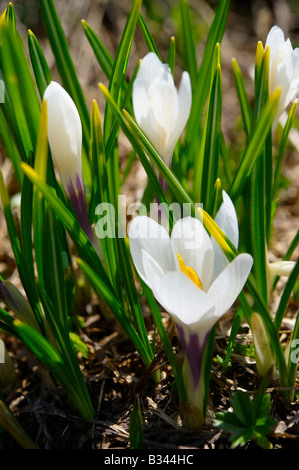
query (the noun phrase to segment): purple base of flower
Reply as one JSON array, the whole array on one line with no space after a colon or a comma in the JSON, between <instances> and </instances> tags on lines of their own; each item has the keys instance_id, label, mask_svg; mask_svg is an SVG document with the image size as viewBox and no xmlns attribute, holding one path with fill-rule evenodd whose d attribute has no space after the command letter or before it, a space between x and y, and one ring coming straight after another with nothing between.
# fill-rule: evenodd
<instances>
[{"instance_id":1,"label":"purple base of flower","mask_svg":"<svg viewBox=\"0 0 299 470\"><path fill-rule=\"evenodd\" d=\"M80 178L79 175L76 175L76 190L71 179L67 188L68 190L69 198L73 207L81 227L84 231L92 243L94 244L94 237L88 217L86 207L84 187Z\"/></svg>"},{"instance_id":2,"label":"purple base of flower","mask_svg":"<svg viewBox=\"0 0 299 470\"><path fill-rule=\"evenodd\" d=\"M160 175L162 174L159 174L159 181L164 192L165 191L168 189L168 185L164 178Z\"/></svg>"},{"instance_id":3,"label":"purple base of flower","mask_svg":"<svg viewBox=\"0 0 299 470\"><path fill-rule=\"evenodd\" d=\"M204 350L208 340L209 332L206 335L201 345L197 333L191 333L189 337L189 341L187 341L184 329L181 325L177 324L177 327L182 347L183 350L189 363L192 375L194 387L198 386L200 380L202 367L202 362Z\"/></svg>"}]
</instances>

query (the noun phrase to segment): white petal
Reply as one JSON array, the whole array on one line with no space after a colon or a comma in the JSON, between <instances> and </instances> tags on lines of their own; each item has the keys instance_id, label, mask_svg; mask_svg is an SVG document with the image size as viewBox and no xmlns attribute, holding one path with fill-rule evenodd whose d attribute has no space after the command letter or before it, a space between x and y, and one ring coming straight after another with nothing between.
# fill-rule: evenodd
<instances>
[{"instance_id":1,"label":"white petal","mask_svg":"<svg viewBox=\"0 0 299 470\"><path fill-rule=\"evenodd\" d=\"M143 250L149 254L156 262L164 273L175 270L176 266L174 260L169 235L164 227L163 227L153 220L145 216L138 216L133 219L129 226L128 232L129 236L131 255L137 271L142 279L149 285L151 285L151 280L147 278L143 263L143 257L142 252Z\"/></svg>"},{"instance_id":2,"label":"white petal","mask_svg":"<svg viewBox=\"0 0 299 470\"><path fill-rule=\"evenodd\" d=\"M216 223L219 227L225 234L237 249L238 246L239 238L238 220L236 212L233 204L230 198L225 191L222 191L223 201L221 205L219 210L216 215L215 220ZM215 265L214 269L213 280L216 278L228 263L227 259L220 247L213 237L210 238L212 242L215 254Z\"/></svg>"},{"instance_id":3,"label":"white petal","mask_svg":"<svg viewBox=\"0 0 299 470\"><path fill-rule=\"evenodd\" d=\"M163 78L153 82L149 89L149 97L154 116L157 124L159 139L156 145L157 149L162 156L164 156L166 152L169 138L172 136L174 119L176 111L178 98L176 89L173 82L169 80L169 77Z\"/></svg>"},{"instance_id":4,"label":"white petal","mask_svg":"<svg viewBox=\"0 0 299 470\"><path fill-rule=\"evenodd\" d=\"M134 83L139 80L143 82L145 88L148 89L151 85L155 79L163 77L164 72L164 68L162 63L154 52L149 52L142 60Z\"/></svg>"},{"instance_id":5,"label":"white petal","mask_svg":"<svg viewBox=\"0 0 299 470\"><path fill-rule=\"evenodd\" d=\"M155 283L153 288L153 292L158 301L168 313L174 317L175 322L180 324L182 327L195 332L203 339L208 331L211 329L214 323L214 306L212 301L207 294L193 284L186 275L180 272L171 272L166 274L163 278Z\"/></svg>"},{"instance_id":6,"label":"white petal","mask_svg":"<svg viewBox=\"0 0 299 470\"><path fill-rule=\"evenodd\" d=\"M134 114L137 122L141 128L156 148L159 143L159 139L157 123L151 105L149 98L148 91L143 81L139 79L139 80L135 79L133 86L133 90L132 94Z\"/></svg>"},{"instance_id":7,"label":"white petal","mask_svg":"<svg viewBox=\"0 0 299 470\"><path fill-rule=\"evenodd\" d=\"M170 139L168 143L169 147L171 147L173 152L175 146L187 123L190 113L192 101L192 93L191 82L190 77L188 72L184 71L182 75L181 81L178 93L178 100L175 118L173 132Z\"/></svg>"},{"instance_id":8,"label":"white petal","mask_svg":"<svg viewBox=\"0 0 299 470\"><path fill-rule=\"evenodd\" d=\"M213 272L214 268L214 250L209 236L204 228L202 223L197 219L190 217L184 217L176 222L171 235L171 242L174 255L177 258L178 253L183 259L185 265L190 267L198 274L204 290L208 290Z\"/></svg>"},{"instance_id":9,"label":"white petal","mask_svg":"<svg viewBox=\"0 0 299 470\"><path fill-rule=\"evenodd\" d=\"M142 261L147 285L152 289L155 282L156 282L161 279L164 275L164 273L159 265L146 251L142 249Z\"/></svg>"},{"instance_id":10,"label":"white petal","mask_svg":"<svg viewBox=\"0 0 299 470\"><path fill-rule=\"evenodd\" d=\"M65 190L71 178L75 183L77 174L81 178L82 173L81 160L82 132L80 117L76 107L73 101L67 92L57 83L52 81L45 91L43 98L47 102L48 122L48 136L51 152Z\"/></svg>"},{"instance_id":11,"label":"white petal","mask_svg":"<svg viewBox=\"0 0 299 470\"><path fill-rule=\"evenodd\" d=\"M251 255L243 253L237 256L219 275L213 283L208 291L208 295L214 303L215 307L215 316L217 320L231 307L241 291L249 275L253 262Z\"/></svg>"},{"instance_id":12,"label":"white petal","mask_svg":"<svg viewBox=\"0 0 299 470\"><path fill-rule=\"evenodd\" d=\"M269 66L271 70L273 63L276 55L281 46L284 44L285 40L283 31L277 26L273 26L268 34L268 35L266 40L265 49L269 46L270 50L270 62Z\"/></svg>"}]
</instances>

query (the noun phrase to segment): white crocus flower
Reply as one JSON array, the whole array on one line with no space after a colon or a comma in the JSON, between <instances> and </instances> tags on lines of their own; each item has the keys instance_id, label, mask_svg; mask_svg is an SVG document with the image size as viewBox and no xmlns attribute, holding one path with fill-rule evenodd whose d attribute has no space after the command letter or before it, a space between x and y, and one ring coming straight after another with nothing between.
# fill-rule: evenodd
<instances>
[{"instance_id":1,"label":"white crocus flower","mask_svg":"<svg viewBox=\"0 0 299 470\"><path fill-rule=\"evenodd\" d=\"M202 355L211 329L233 304L244 286L251 269L253 261L249 254L240 254L230 263L223 255L215 241L211 239L200 220L190 217L186 217L177 221L170 236L165 228L146 216L139 216L132 220L129 229L130 248L135 267L141 278L152 290L157 300L172 317L176 324L185 358L184 371L188 401L192 406L192 412L202 417L197 419L197 425L203 423L203 411ZM237 219L234 207L227 194L223 191L223 202L216 217L219 226L234 243L238 244L238 228Z\"/></svg>"},{"instance_id":2,"label":"white crocus flower","mask_svg":"<svg viewBox=\"0 0 299 470\"><path fill-rule=\"evenodd\" d=\"M155 53L150 52L143 58L135 80L133 86L133 93L132 93L134 113L137 122L169 167L170 167L173 152L176 144L184 129L190 113L192 97L191 82L188 72L184 71L182 75L180 86L178 92L175 86L172 74L168 64L162 64Z\"/></svg>"},{"instance_id":3,"label":"white crocus flower","mask_svg":"<svg viewBox=\"0 0 299 470\"><path fill-rule=\"evenodd\" d=\"M290 39L285 40L283 31L277 26L273 26L268 35L266 40L265 49L269 46L270 52L269 75L269 94L271 95L276 89L281 88L281 93L278 106L277 115L277 121L290 102L294 100L299 90L299 48L293 49Z\"/></svg>"},{"instance_id":4,"label":"white crocus flower","mask_svg":"<svg viewBox=\"0 0 299 470\"><path fill-rule=\"evenodd\" d=\"M82 129L80 117L77 109L72 99L62 86L53 80L45 90L43 98L47 103L48 123L48 139L52 157L63 187L71 202L79 222L92 242L94 242L94 237L88 219L86 208L81 156L82 144Z\"/></svg>"}]
</instances>

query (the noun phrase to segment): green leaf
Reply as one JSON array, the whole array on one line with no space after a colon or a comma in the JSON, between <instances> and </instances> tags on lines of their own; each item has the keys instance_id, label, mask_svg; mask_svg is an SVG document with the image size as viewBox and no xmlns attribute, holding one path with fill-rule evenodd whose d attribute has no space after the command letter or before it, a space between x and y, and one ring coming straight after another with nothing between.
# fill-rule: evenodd
<instances>
[{"instance_id":1,"label":"green leaf","mask_svg":"<svg viewBox=\"0 0 299 470\"><path fill-rule=\"evenodd\" d=\"M277 330L278 332L280 329L280 327L289 302L292 291L297 280L299 275L299 261L298 259L292 271L284 288L275 316L274 323Z\"/></svg>"},{"instance_id":2,"label":"green leaf","mask_svg":"<svg viewBox=\"0 0 299 470\"><path fill-rule=\"evenodd\" d=\"M24 449L39 449L36 443L29 437L8 407L0 397L0 423L16 440Z\"/></svg>"},{"instance_id":3,"label":"green leaf","mask_svg":"<svg viewBox=\"0 0 299 470\"><path fill-rule=\"evenodd\" d=\"M243 76L240 68L236 60L237 59L232 59L232 67L236 88L239 101L241 110L242 117L243 121L244 129L248 138L250 134L252 115L249 99L246 91Z\"/></svg>"},{"instance_id":4,"label":"green leaf","mask_svg":"<svg viewBox=\"0 0 299 470\"><path fill-rule=\"evenodd\" d=\"M15 139L13 133L10 128L2 108L0 106L0 136L6 152L6 154L11 161L13 166L14 170L19 186L22 187L23 181L23 173L21 169L20 164L22 160L22 152L17 144L15 143Z\"/></svg>"},{"instance_id":5,"label":"green leaf","mask_svg":"<svg viewBox=\"0 0 299 470\"><path fill-rule=\"evenodd\" d=\"M123 237L117 239L119 254L119 264L123 279L124 284L124 288L135 325L138 334L145 348L152 361L154 357L151 347L147 334L142 311L138 296L131 266L130 261L130 257L128 248Z\"/></svg>"},{"instance_id":6,"label":"green leaf","mask_svg":"<svg viewBox=\"0 0 299 470\"><path fill-rule=\"evenodd\" d=\"M109 290L102 280L95 272L91 267L82 260L78 259L77 262L79 266L91 283L94 288L103 298L107 303L111 309L115 317L118 322L122 327L132 342L136 349L139 353L145 365L149 365L151 361L151 358L131 322L124 311L122 311L120 305L111 290Z\"/></svg>"},{"instance_id":7,"label":"green leaf","mask_svg":"<svg viewBox=\"0 0 299 470\"><path fill-rule=\"evenodd\" d=\"M139 13L138 19L138 23L145 40L145 41L150 52L154 52L159 58L161 61L161 58L153 38L150 32L142 15Z\"/></svg>"},{"instance_id":8,"label":"green leaf","mask_svg":"<svg viewBox=\"0 0 299 470\"><path fill-rule=\"evenodd\" d=\"M82 122L83 142L83 146L85 150L85 155L88 159L89 151L90 128L89 115L83 92L80 85L72 59L69 50L66 38L59 18L57 14L53 0L39 0L39 3L43 19L50 43L55 57L58 70L62 78L63 84L66 90L70 95L74 101L79 113Z\"/></svg>"},{"instance_id":9,"label":"green leaf","mask_svg":"<svg viewBox=\"0 0 299 470\"><path fill-rule=\"evenodd\" d=\"M101 277L106 285L112 289L110 281L99 257L87 236L80 226L80 225L75 217L65 205L63 201L59 199L53 188L49 187L38 173L27 164L23 163L22 168L30 180L36 185L38 189L43 195L59 218L66 229L69 233L76 246L79 255L88 262Z\"/></svg>"},{"instance_id":10,"label":"green leaf","mask_svg":"<svg viewBox=\"0 0 299 470\"><path fill-rule=\"evenodd\" d=\"M110 104L114 113L122 128L124 132L130 140L144 167L149 179L151 182L157 196L161 202L167 202L165 194L157 177L151 165L148 160L145 149L141 145L139 142L139 133L142 134L147 141L149 146L153 149L150 143L139 127L131 117L126 111L121 112L109 92L104 85L100 84L100 88L106 99ZM162 165L168 169L161 157L162 156L157 157L160 159ZM132 132L131 121L133 124L134 129ZM135 131L136 127L138 130L138 135Z\"/></svg>"},{"instance_id":11,"label":"green leaf","mask_svg":"<svg viewBox=\"0 0 299 470\"><path fill-rule=\"evenodd\" d=\"M214 187L218 174L218 165L220 149L221 125L222 99L222 92L221 69L219 64L216 69L211 91L208 111L207 124L205 139L205 146L203 168L202 174L204 175L201 184L201 195L200 200L204 205L205 209L210 213L213 206L213 197Z\"/></svg>"},{"instance_id":12,"label":"green leaf","mask_svg":"<svg viewBox=\"0 0 299 470\"><path fill-rule=\"evenodd\" d=\"M210 87L210 81L211 65L213 61L213 57L216 44L221 42L224 33L226 20L230 2L229 0L221 0L218 7L215 17L211 26L209 32L205 47L202 61L198 71L195 89L193 91L192 106L189 119L186 130L186 145L188 149L188 156L190 165L193 165L195 160L196 150L201 131L202 119L203 111Z\"/></svg>"},{"instance_id":13,"label":"green leaf","mask_svg":"<svg viewBox=\"0 0 299 470\"><path fill-rule=\"evenodd\" d=\"M258 391L254 399L250 400L249 396L245 392L241 391L236 392L232 394L231 403L233 408L233 412L228 411L220 413L216 413L216 419L214 422L215 426L219 427L231 433L230 439L231 443L231 448L244 445L251 440L255 441L258 446L265 448L272 448L271 442L267 439L266 434L271 433L273 426L277 423L269 415L271 400L269 395L264 393L264 383Z\"/></svg>"},{"instance_id":14,"label":"green leaf","mask_svg":"<svg viewBox=\"0 0 299 470\"><path fill-rule=\"evenodd\" d=\"M182 30L182 48L184 52L183 58L191 79L192 89L195 89L197 74L196 46L195 41L194 30L194 26L192 20L190 8L188 0L180 0L181 32Z\"/></svg>"},{"instance_id":15,"label":"green leaf","mask_svg":"<svg viewBox=\"0 0 299 470\"><path fill-rule=\"evenodd\" d=\"M121 94L127 68L128 61L138 19L141 6L141 0L134 0L132 6L130 13L127 19L125 27L121 37L114 62L109 84L109 90L113 99L118 105L121 101ZM116 208L118 195L120 191L120 180L119 157L117 150L115 149L109 154L108 167L108 174L112 176L108 178L110 201ZM115 120L114 114L108 101L106 104L105 116L103 130L104 144L106 145Z\"/></svg>"},{"instance_id":16,"label":"green leaf","mask_svg":"<svg viewBox=\"0 0 299 470\"><path fill-rule=\"evenodd\" d=\"M1 106L4 110L9 112L10 117L9 121L14 133L21 144L23 153L26 160L34 150L37 136L40 107L33 80L25 53L22 41L16 30L8 24L4 23L1 28L1 47L0 68L4 81L6 94L5 101Z\"/></svg>"},{"instance_id":17,"label":"green leaf","mask_svg":"<svg viewBox=\"0 0 299 470\"><path fill-rule=\"evenodd\" d=\"M109 81L112 74L113 66L113 59L100 39L93 30L88 23L84 20L82 20L81 23L85 34L94 52L96 57L99 64Z\"/></svg>"},{"instance_id":18,"label":"green leaf","mask_svg":"<svg viewBox=\"0 0 299 470\"><path fill-rule=\"evenodd\" d=\"M229 192L230 196L235 203L235 205L241 195L248 178L250 175L255 162L259 155L262 147L268 135L272 123L275 117L280 94L280 89L274 92L262 112L260 117L257 122L251 138L242 158L238 169L236 173Z\"/></svg>"},{"instance_id":19,"label":"green leaf","mask_svg":"<svg viewBox=\"0 0 299 470\"><path fill-rule=\"evenodd\" d=\"M287 121L283 129L282 139L281 140L277 157L276 162L274 174L274 179L272 193L272 200L274 200L277 196L278 191L281 179L281 174L284 158L286 147L287 146L289 133L294 124L296 113L297 105L297 101L295 101L292 106L289 112Z\"/></svg>"},{"instance_id":20,"label":"green leaf","mask_svg":"<svg viewBox=\"0 0 299 470\"><path fill-rule=\"evenodd\" d=\"M224 368L228 367L230 355L234 345L235 340L241 325L243 317L243 312L240 308L240 311L239 309L234 317L229 338L229 340L227 346L225 358L223 364L223 368Z\"/></svg>"},{"instance_id":21,"label":"green leaf","mask_svg":"<svg viewBox=\"0 0 299 470\"><path fill-rule=\"evenodd\" d=\"M174 74L175 64L175 60L176 46L175 37L171 37L168 50L167 58L167 62L171 70L172 74L173 76Z\"/></svg>"},{"instance_id":22,"label":"green leaf","mask_svg":"<svg viewBox=\"0 0 299 470\"><path fill-rule=\"evenodd\" d=\"M235 413L239 420L244 426L245 427L249 427L253 424L252 421L253 415L252 417L251 410L251 404L249 396L246 393L242 392L237 392L232 396L231 400L231 404L233 408Z\"/></svg>"},{"instance_id":23,"label":"green leaf","mask_svg":"<svg viewBox=\"0 0 299 470\"><path fill-rule=\"evenodd\" d=\"M45 58L43 52L39 43L37 39L30 29L28 32L28 44L31 61L34 73L40 96L42 98L44 94L45 89L50 83L52 79L50 70Z\"/></svg>"},{"instance_id":24,"label":"green leaf","mask_svg":"<svg viewBox=\"0 0 299 470\"><path fill-rule=\"evenodd\" d=\"M120 210L118 206L111 205L110 187L107 180L114 175L108 175L109 170L107 165L99 110L95 100L92 105L91 120L91 150L93 177L94 184L93 185L94 190L91 201L91 208L95 213L91 215L96 222L96 227L97 235L100 239L106 265L110 281L118 295L118 299L124 307L124 300L121 276L119 268L118 251L116 240L117 235L116 231L121 229L115 219L115 206ZM103 233L103 225L105 225L105 233ZM95 208L95 201L99 204ZM96 220L97 215L102 217Z\"/></svg>"},{"instance_id":25,"label":"green leaf","mask_svg":"<svg viewBox=\"0 0 299 470\"><path fill-rule=\"evenodd\" d=\"M153 317L155 324L157 328L165 349L167 356L172 368L180 398L186 402L187 398L184 382L182 375L182 371L180 367L177 362L175 355L174 355L171 342L164 327L162 320L161 313L153 294L150 288L140 279L141 284Z\"/></svg>"},{"instance_id":26,"label":"green leaf","mask_svg":"<svg viewBox=\"0 0 299 470\"><path fill-rule=\"evenodd\" d=\"M138 395L134 403L132 411L131 411L129 427L130 437L130 449L141 449L144 447L143 426L142 417L140 407L140 401Z\"/></svg>"},{"instance_id":27,"label":"green leaf","mask_svg":"<svg viewBox=\"0 0 299 470\"><path fill-rule=\"evenodd\" d=\"M22 284L24 288L31 306L34 312L37 321L42 331L44 327L43 316L38 298L34 276L32 279L32 267L28 266L25 260L21 247L21 243L10 205L9 195L4 182L2 173L0 169L0 194L7 228L16 263Z\"/></svg>"},{"instance_id":28,"label":"green leaf","mask_svg":"<svg viewBox=\"0 0 299 470\"><path fill-rule=\"evenodd\" d=\"M69 372L69 368L66 367L60 355L43 336L30 327L16 320L12 322L17 332L23 341L33 353L53 374L57 379L65 388L68 392L73 405L79 410L83 418L88 419L93 419L93 410L91 409L89 404L82 400L77 382L73 383L73 377Z\"/></svg>"}]
</instances>

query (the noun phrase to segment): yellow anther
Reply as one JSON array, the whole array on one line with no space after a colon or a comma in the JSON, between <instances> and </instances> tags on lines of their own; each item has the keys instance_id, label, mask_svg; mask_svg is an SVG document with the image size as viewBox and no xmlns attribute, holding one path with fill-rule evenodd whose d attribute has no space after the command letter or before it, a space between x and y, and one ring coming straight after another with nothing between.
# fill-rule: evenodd
<instances>
[{"instance_id":1,"label":"yellow anther","mask_svg":"<svg viewBox=\"0 0 299 470\"><path fill-rule=\"evenodd\" d=\"M202 290L203 290L203 287L201 282L198 276L194 270L190 267L186 266L180 254L177 254L178 259L181 271L185 274L186 274L189 279L198 287Z\"/></svg>"}]
</instances>

